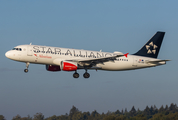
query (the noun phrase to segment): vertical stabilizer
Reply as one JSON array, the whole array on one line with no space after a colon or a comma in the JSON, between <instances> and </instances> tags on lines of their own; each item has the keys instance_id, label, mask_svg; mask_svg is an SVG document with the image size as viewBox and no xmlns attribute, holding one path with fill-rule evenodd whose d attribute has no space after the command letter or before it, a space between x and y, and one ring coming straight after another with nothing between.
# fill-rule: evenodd
<instances>
[{"instance_id":1,"label":"vertical stabilizer","mask_svg":"<svg viewBox=\"0 0 178 120\"><path fill-rule=\"evenodd\" d=\"M161 45L164 37L165 32L160 32L158 31L144 46L136 53L133 55L143 56L148 57L157 58Z\"/></svg>"}]
</instances>

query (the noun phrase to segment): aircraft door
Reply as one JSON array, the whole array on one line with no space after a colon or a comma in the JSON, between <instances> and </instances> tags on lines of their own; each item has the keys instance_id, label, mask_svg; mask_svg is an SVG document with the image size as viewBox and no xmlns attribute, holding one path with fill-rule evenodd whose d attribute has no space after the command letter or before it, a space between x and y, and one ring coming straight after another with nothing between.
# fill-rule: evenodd
<instances>
[{"instance_id":1,"label":"aircraft door","mask_svg":"<svg viewBox=\"0 0 178 120\"><path fill-rule=\"evenodd\" d=\"M133 57L133 65L131 66L136 67L137 67L137 62L138 62L137 58Z\"/></svg>"},{"instance_id":2,"label":"aircraft door","mask_svg":"<svg viewBox=\"0 0 178 120\"><path fill-rule=\"evenodd\" d=\"M29 45L27 47L27 56L32 56L32 47L33 46Z\"/></svg>"}]
</instances>

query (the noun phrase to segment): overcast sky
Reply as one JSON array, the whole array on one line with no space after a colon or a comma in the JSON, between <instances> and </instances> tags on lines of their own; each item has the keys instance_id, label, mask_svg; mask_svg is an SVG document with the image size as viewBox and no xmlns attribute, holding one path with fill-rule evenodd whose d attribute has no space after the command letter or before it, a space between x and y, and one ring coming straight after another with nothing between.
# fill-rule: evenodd
<instances>
[{"instance_id":1,"label":"overcast sky","mask_svg":"<svg viewBox=\"0 0 178 120\"><path fill-rule=\"evenodd\" d=\"M91 112L96 110L100 113L125 109L130 110L133 105L142 110L147 106L156 105L158 108L162 105L168 105L178 102L177 88L178 82L177 66L178 60L177 50L178 40L178 12L177 1L168 1L164 0L150 1L121 1L115 0L109 1L103 0L97 1L93 0L87 1L80 0L76 1L56 1L58 0L49 1L45 0L41 1L32 0L26 1L15 0L17 1L0 1L0 53L1 57L0 74L0 114L4 115L6 119L10 119L18 114L24 117L28 115L32 116L38 112L43 113L45 117L56 115L61 115L69 112L73 105L83 112ZM130 71L100 71L88 70L91 75L89 79L83 79L84 70L79 70L80 78L75 80L72 76L74 72L47 72L44 65L38 65L30 64L28 73L24 73L25 63L16 62L8 59L4 56L5 52L18 45L27 44L45 45L59 47L73 48L99 51L101 49L106 52L111 52L118 51L131 54L136 52L158 31L162 31L166 32L158 58L163 59L172 59L165 65L157 67Z\"/></svg>"}]
</instances>

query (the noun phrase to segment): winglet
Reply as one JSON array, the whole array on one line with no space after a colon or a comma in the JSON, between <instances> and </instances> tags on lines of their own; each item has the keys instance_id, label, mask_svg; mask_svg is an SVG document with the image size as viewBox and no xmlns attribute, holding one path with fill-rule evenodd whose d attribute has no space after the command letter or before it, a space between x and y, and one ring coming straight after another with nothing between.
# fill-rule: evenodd
<instances>
[{"instance_id":1,"label":"winglet","mask_svg":"<svg viewBox=\"0 0 178 120\"><path fill-rule=\"evenodd\" d=\"M126 59L129 53L124 54L125 58L126 56Z\"/></svg>"}]
</instances>

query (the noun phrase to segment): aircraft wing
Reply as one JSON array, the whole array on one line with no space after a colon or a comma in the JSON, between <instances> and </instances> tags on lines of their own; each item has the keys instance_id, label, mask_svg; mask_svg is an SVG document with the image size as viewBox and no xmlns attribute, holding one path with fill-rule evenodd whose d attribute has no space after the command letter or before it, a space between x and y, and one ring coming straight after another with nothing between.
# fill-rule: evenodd
<instances>
[{"instance_id":1,"label":"aircraft wing","mask_svg":"<svg viewBox=\"0 0 178 120\"><path fill-rule=\"evenodd\" d=\"M88 59L84 59L70 60L66 60L69 61L76 62L82 66L90 66L91 67L95 65L100 63L103 64L105 63L103 62L113 61L114 63L114 59L115 61L117 57L119 57L126 56L124 54L120 52L120 53L117 54L113 56L109 57L95 58Z\"/></svg>"}]
</instances>

